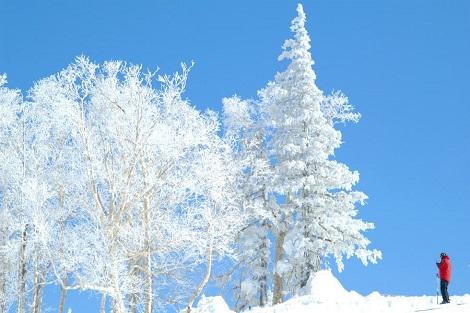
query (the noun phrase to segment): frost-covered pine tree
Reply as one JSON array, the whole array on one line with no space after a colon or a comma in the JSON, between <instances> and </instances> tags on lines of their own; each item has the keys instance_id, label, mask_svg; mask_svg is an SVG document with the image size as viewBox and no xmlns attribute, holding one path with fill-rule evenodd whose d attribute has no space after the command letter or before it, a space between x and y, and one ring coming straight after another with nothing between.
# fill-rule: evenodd
<instances>
[{"instance_id":1,"label":"frost-covered pine tree","mask_svg":"<svg viewBox=\"0 0 470 313\"><path fill-rule=\"evenodd\" d=\"M314 63L310 53L310 39L305 27L306 16L300 3L297 8L298 15L292 22L291 29L295 37L285 41L279 61L285 60L290 61L286 70L276 74L275 80L259 93L272 132L270 136L271 157L274 161L275 170L272 188L284 201L279 219L279 225L276 240L275 270L273 292L273 303L279 303L286 292L296 292L307 283L310 273L319 270L324 257L332 255L341 271L343 267L342 258L356 256L365 264L370 261L375 262L381 256L379 251L366 249L369 242L362 232L373 228L373 224L364 222L356 217L358 204L363 204L367 197L364 193L352 190L359 178L358 172L349 170L347 166L334 160L334 151L341 146L341 132L334 128L334 121L357 120L359 116L355 114L343 95L338 93L326 97L316 85L316 75L312 67Z\"/></svg>"}]
</instances>

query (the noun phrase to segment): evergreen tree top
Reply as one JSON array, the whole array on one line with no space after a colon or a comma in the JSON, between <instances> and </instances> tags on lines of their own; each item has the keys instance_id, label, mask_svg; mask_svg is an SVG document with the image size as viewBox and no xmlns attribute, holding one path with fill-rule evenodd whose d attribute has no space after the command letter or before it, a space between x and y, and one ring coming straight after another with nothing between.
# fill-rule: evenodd
<instances>
[{"instance_id":1,"label":"evergreen tree top","mask_svg":"<svg viewBox=\"0 0 470 313\"><path fill-rule=\"evenodd\" d=\"M311 55L309 51L311 47L310 42L310 38L307 31L305 27L306 17L301 4L298 4L297 11L297 16L292 20L290 28L294 35L294 38L288 39L285 41L282 47L283 51L277 60L281 61L285 59L294 60L302 59L312 65L314 64Z\"/></svg>"}]
</instances>

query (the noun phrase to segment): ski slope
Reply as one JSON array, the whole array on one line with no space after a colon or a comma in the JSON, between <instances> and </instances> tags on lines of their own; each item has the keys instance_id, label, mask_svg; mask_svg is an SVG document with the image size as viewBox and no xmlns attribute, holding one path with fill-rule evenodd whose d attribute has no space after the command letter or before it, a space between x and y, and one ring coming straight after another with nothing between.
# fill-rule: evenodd
<instances>
[{"instance_id":1,"label":"ski slope","mask_svg":"<svg viewBox=\"0 0 470 313\"><path fill-rule=\"evenodd\" d=\"M309 313L313 312L320 313L412 313L416 312L429 313L470 313L470 295L458 296L451 296L451 303L443 305L436 304L436 296L418 296L414 297L398 296L386 296L382 295L377 292L372 293L367 296L363 296L354 291L349 291L345 290L338 280L332 275L330 271L320 271L311 279L301 295L276 306L261 308L254 308L248 313ZM193 312L200 313L233 313L225 302L221 297L202 298Z\"/></svg>"}]
</instances>

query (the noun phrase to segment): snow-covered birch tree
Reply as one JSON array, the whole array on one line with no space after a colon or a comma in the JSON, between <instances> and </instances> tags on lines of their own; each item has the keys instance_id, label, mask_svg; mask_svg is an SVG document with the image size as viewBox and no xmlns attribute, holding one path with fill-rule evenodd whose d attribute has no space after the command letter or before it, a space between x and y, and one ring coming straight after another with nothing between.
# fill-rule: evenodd
<instances>
[{"instance_id":1,"label":"snow-covered birch tree","mask_svg":"<svg viewBox=\"0 0 470 313\"><path fill-rule=\"evenodd\" d=\"M171 300L188 298L190 308L209 279L213 260L230 253L233 237L243 220L243 212L233 204L236 196L234 189L235 172L230 147L218 137L218 121L214 114L202 114L190 106L182 97L189 69L183 65L182 74L156 76L151 73L142 73L140 66L129 66L122 62L106 62L101 67L80 56L77 61L58 74L39 82L31 93L33 102L40 108L51 107L71 128L70 132L64 129L55 139L76 149L69 173L58 172L60 179L48 180L55 190L59 204L68 198L61 187L63 181L71 191L80 185L83 193L78 193L81 203L77 207L71 198L66 206L78 216L68 226L69 237L76 240L53 265L57 279L63 290L80 288L102 293L103 297L111 297L114 312L153 311L159 305L164 304L170 282L185 286L179 296L172 293ZM182 279L182 273L205 264L207 270L199 282ZM67 262L67 253L75 259L78 250L83 254L79 264ZM72 279L67 283L67 268L73 268ZM87 235L83 239L75 234L79 231L86 231ZM161 89L154 88L156 77ZM74 179L74 184L66 183L67 179ZM50 244L59 247L58 243Z\"/></svg>"},{"instance_id":2,"label":"snow-covered birch tree","mask_svg":"<svg viewBox=\"0 0 470 313\"><path fill-rule=\"evenodd\" d=\"M5 256L1 259L17 264L17 270L10 269L11 273L17 276L16 287L16 312L24 312L29 305L34 313L41 312L42 294L51 270L51 255L48 245L52 238L64 238L59 234L52 234L51 230L63 216L54 203L52 190L56 191L50 183L57 172L53 167L61 168L65 171L70 168L57 163L58 156L65 154L63 149L57 149L54 145L53 126L63 125L64 120L57 123L50 119L45 119L39 114L36 106L29 102L23 102L18 91L14 93L10 92L10 101L5 101L5 89L2 87L2 125L0 125L1 141L2 180L1 185L2 201L1 214L3 215L2 222L8 222L1 230L1 236L6 239ZM55 110L48 110L49 114L53 114Z\"/></svg>"},{"instance_id":3,"label":"snow-covered birch tree","mask_svg":"<svg viewBox=\"0 0 470 313\"><path fill-rule=\"evenodd\" d=\"M0 75L0 201L0 310L5 313L16 299L20 300L18 304L18 310L24 310L24 299L23 295L18 295L24 280L22 261L24 258L25 246L23 232L25 225L18 221L16 214L21 204L19 197L21 188L22 138L22 130L21 126L18 122L18 117L21 113L22 99L19 90L12 90L6 87L7 80L6 75Z\"/></svg>"},{"instance_id":4,"label":"snow-covered birch tree","mask_svg":"<svg viewBox=\"0 0 470 313\"><path fill-rule=\"evenodd\" d=\"M81 157L81 147L77 140L78 126L72 118L71 108L56 100L60 95L54 93L53 89L59 91L54 80L49 78L39 81L29 92L29 108L27 112L28 131L31 135L31 149L35 151L34 163L36 168L36 177L47 187L47 200L39 212L47 214L46 223L39 229L42 233L40 246L43 250L43 259L48 261L50 283L55 283L60 289L60 297L58 301L58 312L62 313L64 309L64 303L66 298L69 278L78 269L78 265L84 258L80 252L71 253L75 245L69 242L80 242L80 233L87 230L81 227L87 222L83 210L88 198L85 178L83 174L84 161Z\"/></svg>"}]
</instances>

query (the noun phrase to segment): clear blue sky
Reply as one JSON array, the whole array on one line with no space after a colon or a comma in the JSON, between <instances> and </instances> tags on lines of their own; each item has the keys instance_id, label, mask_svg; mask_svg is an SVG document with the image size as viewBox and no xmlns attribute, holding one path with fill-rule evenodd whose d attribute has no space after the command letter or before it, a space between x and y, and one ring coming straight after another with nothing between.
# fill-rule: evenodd
<instances>
[{"instance_id":1,"label":"clear blue sky","mask_svg":"<svg viewBox=\"0 0 470 313\"><path fill-rule=\"evenodd\" d=\"M454 278L450 287L450 293L470 293L470 103L468 95L470 84L470 1L466 0L354 0L310 0L303 3L307 14L318 85L325 91L342 89L363 117L359 124L343 127L344 144L337 154L338 158L361 173L360 188L371 198L361 212L363 218L376 224L376 229L368 234L374 248L382 249L384 258L378 265L364 267L357 261L347 262L345 271L338 276L345 287L366 294L375 290L387 294L421 295L435 293L435 261L440 251L447 251L454 263ZM190 77L186 95L200 109L210 108L220 110L221 98L237 93L243 97L254 97L256 90L264 86L283 65L276 62L282 42L290 35L289 22L295 15L296 1L279 0L195 1L42 1L0 0L0 71L8 74L9 86L26 89L36 80L56 72L71 62L76 55L85 54L98 63L110 59L121 59L170 72L177 70L180 62L197 62ZM86 312L86 303L77 308L73 312Z\"/></svg>"}]
</instances>

